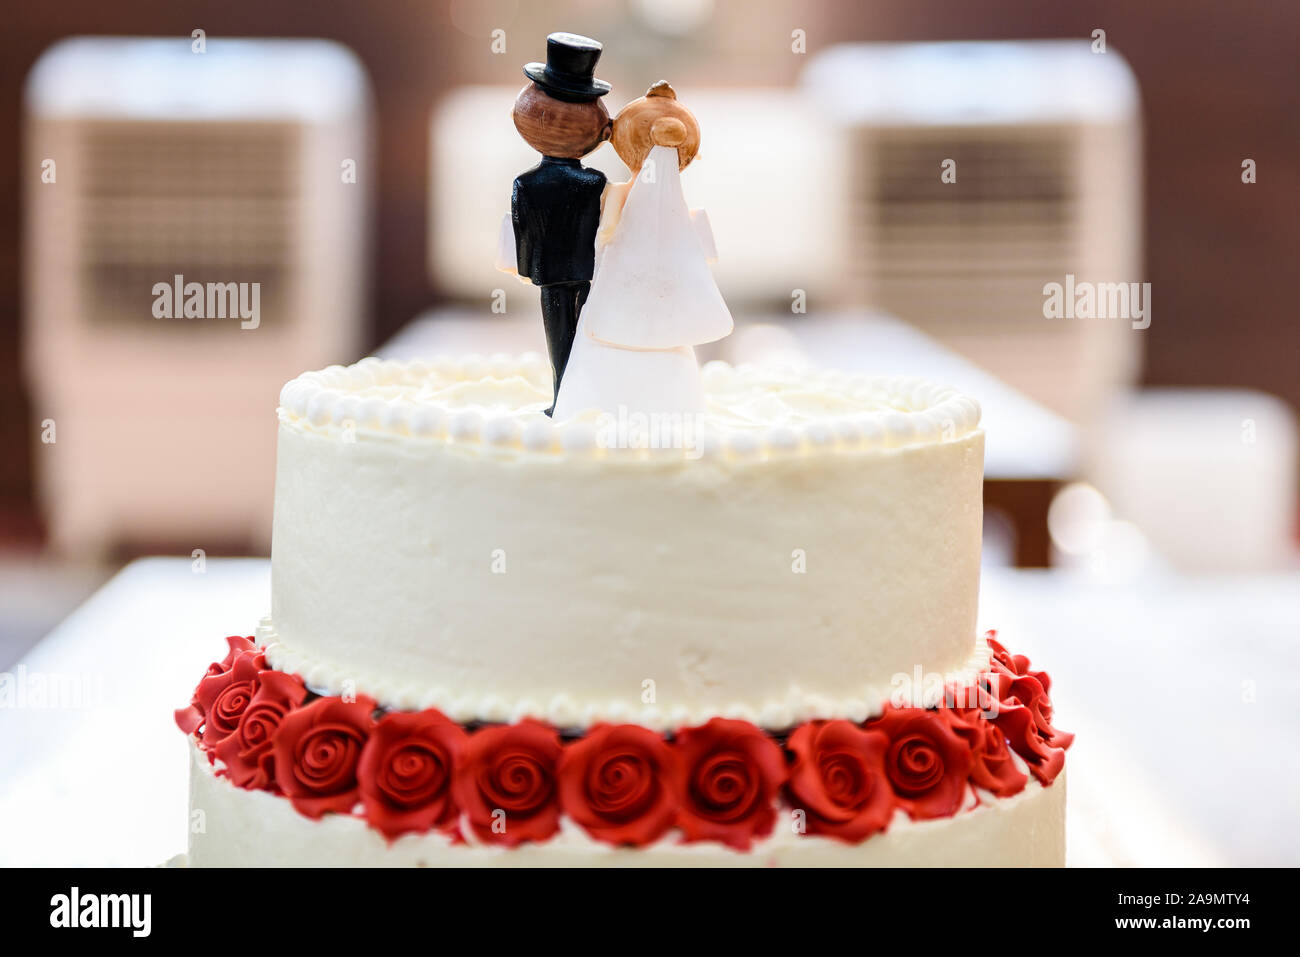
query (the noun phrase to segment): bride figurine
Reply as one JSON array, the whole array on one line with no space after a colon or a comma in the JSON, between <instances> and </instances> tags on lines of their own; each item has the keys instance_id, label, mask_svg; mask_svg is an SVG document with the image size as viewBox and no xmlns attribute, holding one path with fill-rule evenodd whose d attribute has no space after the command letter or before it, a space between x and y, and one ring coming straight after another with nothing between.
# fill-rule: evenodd
<instances>
[{"instance_id":1,"label":"bride figurine","mask_svg":"<svg viewBox=\"0 0 1300 957\"><path fill-rule=\"evenodd\" d=\"M574 344L561 381L553 416L558 420L589 410L669 415L703 411L703 391L693 346L723 338L733 330L733 320L707 266L716 256L706 214L687 209L679 174L694 158L700 142L699 124L663 80L616 114L611 140L615 150L634 176L630 182L608 187L597 235L597 265L589 296L580 314Z\"/></svg>"}]
</instances>

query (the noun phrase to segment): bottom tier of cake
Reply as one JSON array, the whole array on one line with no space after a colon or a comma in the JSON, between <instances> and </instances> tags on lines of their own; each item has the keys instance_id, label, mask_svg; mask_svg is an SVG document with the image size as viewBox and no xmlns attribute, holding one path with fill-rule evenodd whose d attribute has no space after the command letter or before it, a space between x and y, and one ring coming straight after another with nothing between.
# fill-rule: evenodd
<instances>
[{"instance_id":1,"label":"bottom tier of cake","mask_svg":"<svg viewBox=\"0 0 1300 957\"><path fill-rule=\"evenodd\" d=\"M1054 727L1049 676L1005 649L990 633L981 640L988 663L966 683L952 682L930 703L893 695L872 715L807 714L794 726L771 728L720 715L665 731L627 722L559 728L528 716L513 722L461 724L435 709L387 710L365 695L330 696L313 693L302 676L269 668L265 652L249 638L229 637L229 655L211 666L176 720L191 742L190 864L198 866L426 866L533 865L1047 866L1064 864L1064 761L1073 735Z\"/></svg>"},{"instance_id":2,"label":"bottom tier of cake","mask_svg":"<svg viewBox=\"0 0 1300 957\"><path fill-rule=\"evenodd\" d=\"M195 746L191 763L191 808L202 812L202 830L191 834L187 865L209 867L294 866L400 867L405 866L544 866L796 866L889 867L912 866L1063 866L1065 857L1065 776L1062 772L1049 787L1032 780L1020 794L1000 799L985 795L980 805L951 817L915 822L899 810L886 831L858 844L797 832L788 822L744 852L714 842L682 843L673 833L644 848L617 847L594 840L570 821L562 821L560 833L548 841L511 848L454 840L445 833L408 834L391 841L356 816L328 815L316 821L302 815L283 796L236 787L226 778L217 776L205 755Z\"/></svg>"}]
</instances>

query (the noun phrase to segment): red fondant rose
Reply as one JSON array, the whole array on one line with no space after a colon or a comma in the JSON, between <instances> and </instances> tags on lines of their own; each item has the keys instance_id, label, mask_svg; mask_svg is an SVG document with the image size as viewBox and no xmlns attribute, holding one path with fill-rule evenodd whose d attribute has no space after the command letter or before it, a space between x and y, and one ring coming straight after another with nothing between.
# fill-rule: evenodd
<instances>
[{"instance_id":1,"label":"red fondant rose","mask_svg":"<svg viewBox=\"0 0 1300 957\"><path fill-rule=\"evenodd\" d=\"M994 723L1005 736L1009 745L1028 765L1032 773L1045 785L1050 785L1064 766L1064 748L1052 747L1038 730L1033 714L1030 709L1018 703L1013 698L1001 703Z\"/></svg>"},{"instance_id":2,"label":"red fondant rose","mask_svg":"<svg viewBox=\"0 0 1300 957\"><path fill-rule=\"evenodd\" d=\"M526 720L516 725L485 728L470 737L462 767L456 776L453 787L457 803L466 813L476 835L483 841L515 846L521 842L544 840L557 832L559 824L559 800L556 782L557 768L562 752L559 736L554 729L533 720Z\"/></svg>"},{"instance_id":3,"label":"red fondant rose","mask_svg":"<svg viewBox=\"0 0 1300 957\"><path fill-rule=\"evenodd\" d=\"M1052 724L1053 708L1047 692L1050 682L1045 673L1036 673L1020 676L1012 681L1003 700L1007 704L1020 704L1027 708L1033 717L1036 729L1050 747L1064 749L1072 743L1074 735L1054 728Z\"/></svg>"},{"instance_id":4,"label":"red fondant rose","mask_svg":"<svg viewBox=\"0 0 1300 957\"><path fill-rule=\"evenodd\" d=\"M975 708L945 709L940 712L954 732L965 741L970 750L972 759L970 779L973 784L991 792L998 797L1007 797L1022 791L1029 778L1015 766L1004 735Z\"/></svg>"},{"instance_id":5,"label":"red fondant rose","mask_svg":"<svg viewBox=\"0 0 1300 957\"><path fill-rule=\"evenodd\" d=\"M198 705L204 715L201 739L206 748L211 749L234 733L256 689L258 676L265 667L264 657L259 653L244 651L237 654L230 669L222 673L208 676L201 681L196 694Z\"/></svg>"},{"instance_id":6,"label":"red fondant rose","mask_svg":"<svg viewBox=\"0 0 1300 957\"><path fill-rule=\"evenodd\" d=\"M829 835L850 842L859 842L887 826L895 807L894 797L884 771L884 760L890 742L880 731L866 731L847 721L837 720L802 725L790 736L787 746L795 757L787 788L792 806L806 811L808 833Z\"/></svg>"},{"instance_id":7,"label":"red fondant rose","mask_svg":"<svg viewBox=\"0 0 1300 957\"><path fill-rule=\"evenodd\" d=\"M952 815L960 809L971 767L971 755L966 745L936 712L910 708L898 709L890 707L880 717L868 723L867 730L881 730L890 741L884 767L900 806L914 819L932 818Z\"/></svg>"},{"instance_id":8,"label":"red fondant rose","mask_svg":"<svg viewBox=\"0 0 1300 957\"><path fill-rule=\"evenodd\" d=\"M263 656L254 643L253 639L237 636L230 636L226 638L229 649L223 661L210 663L205 675L205 679L220 675L230 671L237 657L245 653L253 654L256 658L260 668L265 668L266 664ZM203 722L205 713L200 704L197 687L189 705L185 708L175 710L174 717L177 724L186 734L195 733Z\"/></svg>"},{"instance_id":9,"label":"red fondant rose","mask_svg":"<svg viewBox=\"0 0 1300 957\"><path fill-rule=\"evenodd\" d=\"M272 738L285 716L302 704L308 694L302 680L298 676L276 671L261 671L255 681L256 687L233 732L215 745L215 754L225 763L229 777L237 786L250 789L275 789L274 761L272 751Z\"/></svg>"},{"instance_id":10,"label":"red fondant rose","mask_svg":"<svg viewBox=\"0 0 1300 957\"><path fill-rule=\"evenodd\" d=\"M448 827L455 824L458 812L452 790L453 774L461 761L467 739L464 730L435 709L417 713L389 713L376 724L362 755L358 771L361 795L367 821L391 839L407 832L424 832L433 827Z\"/></svg>"},{"instance_id":11,"label":"red fondant rose","mask_svg":"<svg viewBox=\"0 0 1300 957\"><path fill-rule=\"evenodd\" d=\"M676 782L678 767L675 754L657 733L636 725L599 725L565 749L559 768L559 790L563 811L597 839L617 844L644 845L660 837L671 825L676 811Z\"/></svg>"},{"instance_id":12,"label":"red fondant rose","mask_svg":"<svg viewBox=\"0 0 1300 957\"><path fill-rule=\"evenodd\" d=\"M373 727L374 700L359 695L355 701L347 702L335 697L321 698L283 718L272 739L272 751L276 780L281 790L301 813L316 820L328 812L349 812L358 800L357 768L362 751Z\"/></svg>"},{"instance_id":13,"label":"red fondant rose","mask_svg":"<svg viewBox=\"0 0 1300 957\"><path fill-rule=\"evenodd\" d=\"M722 841L740 850L747 850L755 837L770 835L775 821L774 798L787 777L782 751L770 737L749 722L715 718L700 727L684 729L677 734L676 748L681 766L681 793L677 821L688 841L707 839Z\"/></svg>"},{"instance_id":14,"label":"red fondant rose","mask_svg":"<svg viewBox=\"0 0 1300 957\"><path fill-rule=\"evenodd\" d=\"M1029 659L1022 655L1011 655L1003 645L996 640L996 631L988 631L985 636L986 641L992 653L992 660L995 670L1002 670L1013 676L1022 675L1028 673Z\"/></svg>"},{"instance_id":15,"label":"red fondant rose","mask_svg":"<svg viewBox=\"0 0 1300 957\"><path fill-rule=\"evenodd\" d=\"M1050 696L1051 680L1047 672L1031 670L1031 661L1024 655L1012 655L993 637L995 633L989 632L986 639L992 653L990 665L990 686L1001 701L1012 698L1032 711L1037 727L1052 747L1065 748L1073 741L1073 734L1056 730L1051 724L1053 712Z\"/></svg>"},{"instance_id":16,"label":"red fondant rose","mask_svg":"<svg viewBox=\"0 0 1300 957\"><path fill-rule=\"evenodd\" d=\"M1072 743L1074 735L1057 729L1052 725L1053 709L1049 694L1052 682L1046 672L1030 670L1030 660L1022 655L1010 655L991 633L986 637L991 651L990 671L983 676L989 692L998 698L997 712L992 721L1005 737L1012 750L1027 762L1032 773L1046 786L1053 781L1064 765L1064 750Z\"/></svg>"}]
</instances>

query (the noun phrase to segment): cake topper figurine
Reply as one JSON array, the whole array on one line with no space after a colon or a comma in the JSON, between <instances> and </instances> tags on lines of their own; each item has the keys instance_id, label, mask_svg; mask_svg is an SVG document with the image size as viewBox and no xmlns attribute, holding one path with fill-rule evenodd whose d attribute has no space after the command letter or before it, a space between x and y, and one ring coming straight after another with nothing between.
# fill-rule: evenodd
<instances>
[{"instance_id":1,"label":"cake topper figurine","mask_svg":"<svg viewBox=\"0 0 1300 957\"><path fill-rule=\"evenodd\" d=\"M610 115L600 99L612 88L593 74L603 47L598 41L566 32L548 35L546 63L528 63L523 70L531 83L520 92L514 106L513 119L520 136L543 156L538 165L518 176L513 183L510 223L513 233L513 265L519 277L540 287L542 313L553 376L553 399L563 378L583 305L587 298L594 270L595 244L606 180L602 172L584 167L579 161L611 137Z\"/></svg>"},{"instance_id":2,"label":"cake topper figurine","mask_svg":"<svg viewBox=\"0 0 1300 957\"><path fill-rule=\"evenodd\" d=\"M609 413L679 415L703 411L703 387L693 346L722 338L732 332L733 320L707 265L717 256L705 213L687 209L678 174L693 161L700 145L700 126L669 84L661 80L619 112L613 123L612 146L633 174L632 181L607 188L597 243L597 268L554 408L557 417L566 418L593 407Z\"/></svg>"},{"instance_id":3,"label":"cake topper figurine","mask_svg":"<svg viewBox=\"0 0 1300 957\"><path fill-rule=\"evenodd\" d=\"M566 32L547 37L547 63L528 63L523 70L531 82L516 98L513 116L518 133L543 156L538 165L514 179L511 212L503 221L496 265L540 287L542 312L552 370L553 400L545 414L567 418L593 408L611 413L682 414L703 411L703 391L693 346L728 336L734 324L708 266L717 256L707 216L686 206L679 175L695 158L700 142L700 124L664 80L620 110L612 123L601 99L611 88L593 74L602 49L600 42ZM608 185L603 174L579 162L608 139L633 176L630 182Z\"/></svg>"}]
</instances>

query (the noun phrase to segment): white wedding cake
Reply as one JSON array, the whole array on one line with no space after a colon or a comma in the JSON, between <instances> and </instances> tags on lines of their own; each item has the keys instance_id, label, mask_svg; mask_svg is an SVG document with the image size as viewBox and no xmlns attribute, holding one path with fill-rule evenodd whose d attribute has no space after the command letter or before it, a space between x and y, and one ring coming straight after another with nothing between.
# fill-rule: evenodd
<instances>
[{"instance_id":1,"label":"white wedding cake","mask_svg":"<svg viewBox=\"0 0 1300 957\"><path fill-rule=\"evenodd\" d=\"M693 347L728 335L733 320L707 266L715 252L706 216L688 208L679 178L700 147L699 123L663 80L609 119L594 70L602 45L588 37L554 33L515 103L515 126L542 158L515 180L498 265L539 287L549 358L476 357L411 363L372 360L300 375L280 395L270 614L254 639L232 637L176 720L192 738L192 865L1058 865L1064 862L1064 752L1072 737L1054 728L1048 676L975 629L981 552L983 437L974 400L918 380L697 366ZM634 178L614 185L579 162L608 138Z\"/></svg>"},{"instance_id":2,"label":"white wedding cake","mask_svg":"<svg viewBox=\"0 0 1300 957\"><path fill-rule=\"evenodd\" d=\"M784 373L711 364L702 369L705 409L697 415L662 417L586 412L558 422L542 414L553 395L546 361L530 356L403 362L372 360L300 375L281 392L270 611L254 640L235 638L176 718L192 741L191 865L1062 865L1064 857L1064 751L1071 737L1053 728L1048 677L975 630L981 541L983 436L974 400L915 379Z\"/></svg>"}]
</instances>

